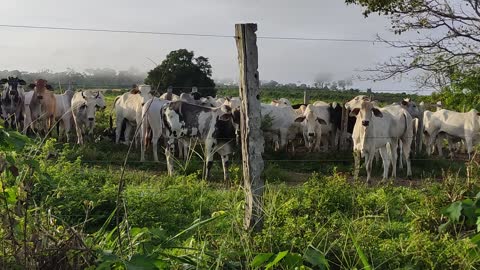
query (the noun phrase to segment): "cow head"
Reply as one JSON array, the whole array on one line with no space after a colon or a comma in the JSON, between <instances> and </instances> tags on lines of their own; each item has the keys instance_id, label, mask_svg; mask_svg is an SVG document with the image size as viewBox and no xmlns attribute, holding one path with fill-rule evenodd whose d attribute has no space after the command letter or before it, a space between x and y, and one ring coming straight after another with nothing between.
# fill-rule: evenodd
<instances>
[{"instance_id":1,"label":"cow head","mask_svg":"<svg viewBox=\"0 0 480 270\"><path fill-rule=\"evenodd\" d=\"M230 122L233 127L235 133L237 145L238 144L240 143L240 138L241 134L240 129L240 110L234 109L227 105L221 105L220 110L219 121L223 121Z\"/></svg>"},{"instance_id":2,"label":"cow head","mask_svg":"<svg viewBox=\"0 0 480 270\"><path fill-rule=\"evenodd\" d=\"M375 107L373 103L369 101L364 101L363 103L362 101L360 108L355 108L352 110L352 114L356 115L358 121L356 122L361 121L362 127L363 125L366 129L368 127L371 121L373 115L377 117L383 117L382 113L379 109Z\"/></svg>"},{"instance_id":3,"label":"cow head","mask_svg":"<svg viewBox=\"0 0 480 270\"><path fill-rule=\"evenodd\" d=\"M95 119L95 114L98 108L99 109L104 109L105 107L105 102L100 92L81 92L82 98L83 96L84 102L79 106L79 111L84 111L86 115L89 122L94 123Z\"/></svg>"},{"instance_id":4,"label":"cow head","mask_svg":"<svg viewBox=\"0 0 480 270\"><path fill-rule=\"evenodd\" d=\"M406 98L402 100L400 104L406 111L408 111L413 118L421 118L421 117L423 113L421 109L417 106L415 102L411 101L411 99L410 98Z\"/></svg>"},{"instance_id":5,"label":"cow head","mask_svg":"<svg viewBox=\"0 0 480 270\"><path fill-rule=\"evenodd\" d=\"M294 122L302 122L304 127L304 134L306 135L308 147L311 149L315 144L317 138L322 135L322 125L326 125L327 123L325 120L317 116L315 113L313 105L309 104L306 109L303 115L296 118Z\"/></svg>"},{"instance_id":6,"label":"cow head","mask_svg":"<svg viewBox=\"0 0 480 270\"><path fill-rule=\"evenodd\" d=\"M153 97L151 93L151 86L149 85L141 85L139 86L138 87L138 94L141 96L142 100L142 106L149 100Z\"/></svg>"},{"instance_id":7,"label":"cow head","mask_svg":"<svg viewBox=\"0 0 480 270\"><path fill-rule=\"evenodd\" d=\"M288 99L284 98L281 98L277 100L273 100L271 103L271 105L275 106L284 107L291 107L292 105L290 101Z\"/></svg>"},{"instance_id":8,"label":"cow head","mask_svg":"<svg viewBox=\"0 0 480 270\"><path fill-rule=\"evenodd\" d=\"M19 96L21 91L23 94L23 86L27 84L26 83L25 81L16 77L9 77L6 79L1 79L0 82L2 84L4 84L4 93L10 96L17 97Z\"/></svg>"},{"instance_id":9,"label":"cow head","mask_svg":"<svg viewBox=\"0 0 480 270\"><path fill-rule=\"evenodd\" d=\"M360 108L363 101L371 101L371 100L368 96L362 95L358 95L360 96L357 96L351 100L349 102L345 103L345 108L349 110L352 110L356 108Z\"/></svg>"},{"instance_id":10,"label":"cow head","mask_svg":"<svg viewBox=\"0 0 480 270\"><path fill-rule=\"evenodd\" d=\"M37 79L34 84L30 84L29 87L33 89L36 97L37 98L40 100L44 99L45 93L49 90L53 90L53 88L51 85L47 84L47 81L43 79Z\"/></svg>"}]
</instances>

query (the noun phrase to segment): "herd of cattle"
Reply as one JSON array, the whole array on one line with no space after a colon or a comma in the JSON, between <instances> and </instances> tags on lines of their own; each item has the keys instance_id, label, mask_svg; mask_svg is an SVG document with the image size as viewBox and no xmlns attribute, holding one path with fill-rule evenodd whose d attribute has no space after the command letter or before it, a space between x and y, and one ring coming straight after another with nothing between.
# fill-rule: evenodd
<instances>
[{"instance_id":1,"label":"herd of cattle","mask_svg":"<svg viewBox=\"0 0 480 270\"><path fill-rule=\"evenodd\" d=\"M318 101L312 104L302 104L292 105L289 100L283 98L267 104L261 104L262 126L265 142L277 151L287 151L295 148L295 142L300 142L310 151L330 151L338 149L341 142L349 142L353 150L357 172L363 156L369 182L374 158L378 153L383 163L383 178L396 177L397 162L400 169L406 162L407 176L411 176L411 151L421 151L424 144L429 155L436 149L441 156L444 141L448 141L449 153L454 155L457 146L463 144L469 155L480 137L480 114L475 110L464 113L438 108L434 112L425 109L426 105L422 102L418 105L408 98L381 108L377 102L366 96L358 96L343 104ZM191 93L173 94L171 87L160 97L153 97L150 85L140 85L115 99L113 110L116 117L115 142L119 144L122 137L128 145L131 132L135 131L134 140L140 144L141 161L145 161L145 148L152 144L154 160L158 161L157 146L162 137L165 144L165 153L169 175L173 173L174 154L178 148L178 158L187 160L198 144L203 145L206 165L205 178L209 177L215 152L221 156L225 181L228 177L229 158L239 141L241 100L237 97L214 98L200 96L194 87ZM96 111L106 107L104 95L98 91L83 91L75 92L68 90L63 94L55 94L45 80L40 79L29 85L32 91L25 91L26 81L13 77L0 80L3 87L1 98L1 111L5 127L17 128L25 133L29 130L48 135L56 124L60 127L58 136L70 140L70 131L75 127L78 144L84 144L84 135L91 135L94 129ZM110 117L110 128L113 132L113 123Z\"/></svg>"}]
</instances>

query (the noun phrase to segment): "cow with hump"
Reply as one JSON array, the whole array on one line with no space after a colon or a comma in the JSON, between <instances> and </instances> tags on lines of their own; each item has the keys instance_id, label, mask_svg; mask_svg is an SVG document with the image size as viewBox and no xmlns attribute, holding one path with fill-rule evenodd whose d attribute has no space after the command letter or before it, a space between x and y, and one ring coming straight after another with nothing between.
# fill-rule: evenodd
<instances>
[{"instance_id":1,"label":"cow with hump","mask_svg":"<svg viewBox=\"0 0 480 270\"><path fill-rule=\"evenodd\" d=\"M97 91L96 92L88 91L81 91L74 94L71 105L72 109L73 119L75 124L77 136L77 144L83 144L84 142L83 138L86 131L88 130L88 135L93 135L93 131L95 124L95 114L98 109L105 109L106 106L104 98L101 92Z\"/></svg>"},{"instance_id":2,"label":"cow with hump","mask_svg":"<svg viewBox=\"0 0 480 270\"><path fill-rule=\"evenodd\" d=\"M115 142L118 144L120 140L123 122L127 123L126 124L125 132L124 136L125 140L125 144L129 145L129 139L132 128L136 127L140 128L142 120L142 108L145 103L153 97L151 93L151 87L148 85L139 85L137 89L134 94L130 92L124 93L123 95L116 97L114 102L114 106L116 117L116 138ZM135 135L138 132L134 132Z\"/></svg>"},{"instance_id":3,"label":"cow with hump","mask_svg":"<svg viewBox=\"0 0 480 270\"><path fill-rule=\"evenodd\" d=\"M38 104L40 104L40 117L36 120L40 122L40 128L46 135L50 130L55 124L56 104L56 100L54 94L52 85L47 84L47 81L43 79L38 79L34 83L29 85L30 88L33 89L33 94L32 99Z\"/></svg>"},{"instance_id":4,"label":"cow with hump","mask_svg":"<svg viewBox=\"0 0 480 270\"><path fill-rule=\"evenodd\" d=\"M172 154L175 148L175 139L190 138L198 139L199 142L205 144L205 158L206 166L204 178L209 179L211 168L213 164L213 157L216 152L221 156L224 174L224 180L228 180L228 171L229 155L233 152L233 148L236 141L236 137L239 133L240 113L232 110L229 106L224 105L218 108L210 108L196 105L181 101L175 101L165 105L162 110L164 124L166 131L167 143L166 152L167 166L169 174L172 175L174 171L173 164L174 163Z\"/></svg>"},{"instance_id":5,"label":"cow with hump","mask_svg":"<svg viewBox=\"0 0 480 270\"><path fill-rule=\"evenodd\" d=\"M397 152L398 144L402 142L403 150L403 155L407 164L407 176L411 176L410 152L413 135L413 121L411 116L405 109L400 106L390 106L383 108L378 108L367 96L358 96L345 104L346 109L351 109L351 113L356 116L356 120L352 136L355 161L355 173L357 176L360 163L360 157L364 157L367 171L367 183L371 178L372 165L374 157L376 151L379 150L382 158L384 171L383 175L383 179L387 179L390 166L392 166L392 178L396 178L396 172Z\"/></svg>"},{"instance_id":6,"label":"cow with hump","mask_svg":"<svg viewBox=\"0 0 480 270\"><path fill-rule=\"evenodd\" d=\"M442 109L433 113L428 111L424 111L424 134L427 145L427 153L431 150L433 145L439 136L446 136L452 141L448 143L453 145L453 140L464 140L465 142L470 160L473 150L473 146L477 144L480 140L480 113L474 109L470 110L469 112L463 113Z\"/></svg>"}]
</instances>

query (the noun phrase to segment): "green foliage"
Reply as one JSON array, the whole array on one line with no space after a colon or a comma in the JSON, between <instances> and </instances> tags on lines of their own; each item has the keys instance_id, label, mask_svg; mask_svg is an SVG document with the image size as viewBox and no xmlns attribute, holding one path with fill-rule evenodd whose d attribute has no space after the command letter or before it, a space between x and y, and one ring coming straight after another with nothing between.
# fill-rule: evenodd
<instances>
[{"instance_id":1,"label":"green foliage","mask_svg":"<svg viewBox=\"0 0 480 270\"><path fill-rule=\"evenodd\" d=\"M369 93L354 89L342 91L337 91L326 89L321 89L301 87L290 87L284 86L282 87L261 87L261 101L263 102L270 103L273 99L285 98L289 99L294 104L298 104L303 103L304 91L307 91L311 102L319 100L327 102L346 102L359 95L372 95L373 98L382 104L389 104L400 101L407 96L407 93ZM218 91L218 95L223 96L238 96L238 88L220 88ZM408 94L413 100L418 99L418 95L414 94Z\"/></svg>"},{"instance_id":2,"label":"green foliage","mask_svg":"<svg viewBox=\"0 0 480 270\"><path fill-rule=\"evenodd\" d=\"M480 69L473 69L468 71L454 71L449 75L451 82L450 86L445 87L438 93L432 94L430 98L432 103L439 101L442 101L443 107L448 109L462 112L466 112L472 109L480 110Z\"/></svg>"},{"instance_id":3,"label":"green foliage","mask_svg":"<svg viewBox=\"0 0 480 270\"><path fill-rule=\"evenodd\" d=\"M144 83L151 84L154 88L165 89L169 86L174 86L173 93L178 94L178 95L183 92L190 92L192 86L198 87L198 92L204 96L216 96L215 84L212 78L212 68L207 58L202 56L194 57L194 52L183 49L179 49L168 54L166 58L160 65L148 72L148 75Z\"/></svg>"}]
</instances>

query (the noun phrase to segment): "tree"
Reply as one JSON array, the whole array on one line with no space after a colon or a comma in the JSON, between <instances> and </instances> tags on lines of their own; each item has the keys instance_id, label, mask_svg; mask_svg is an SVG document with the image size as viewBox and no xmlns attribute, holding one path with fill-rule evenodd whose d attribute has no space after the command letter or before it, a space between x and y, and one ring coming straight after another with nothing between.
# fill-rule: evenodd
<instances>
[{"instance_id":1,"label":"tree","mask_svg":"<svg viewBox=\"0 0 480 270\"><path fill-rule=\"evenodd\" d=\"M314 85L316 88L323 89L328 88L328 85L332 78L332 74L328 73L319 73L315 76L314 81Z\"/></svg>"},{"instance_id":2,"label":"tree","mask_svg":"<svg viewBox=\"0 0 480 270\"><path fill-rule=\"evenodd\" d=\"M467 72L478 67L480 63L480 0L344 0L350 4L358 4L365 8L363 14L367 16L372 13L378 13L388 16L391 21L391 30L398 35L407 32L415 32L420 33L426 37L416 41L397 42L387 41L381 38L380 39L393 47L403 49L403 53L387 62L381 64L370 70L377 72L376 79L386 79L407 73L414 70L421 70L428 74L421 77L423 86L437 86L442 82L449 84L451 75L455 72Z\"/></svg>"},{"instance_id":3,"label":"tree","mask_svg":"<svg viewBox=\"0 0 480 270\"><path fill-rule=\"evenodd\" d=\"M280 84L277 81L271 80L268 82L264 82L260 84L264 87L276 87Z\"/></svg>"},{"instance_id":4,"label":"tree","mask_svg":"<svg viewBox=\"0 0 480 270\"><path fill-rule=\"evenodd\" d=\"M193 51L189 51L185 49L180 49L175 51L170 52L160 65L149 71L145 83L150 84L155 89L165 89L169 86L173 86L173 93L178 94L191 91L192 86L198 87L198 92L204 96L215 96L216 94L215 84L212 78L212 68L207 57L200 56L195 59Z\"/></svg>"}]
</instances>

